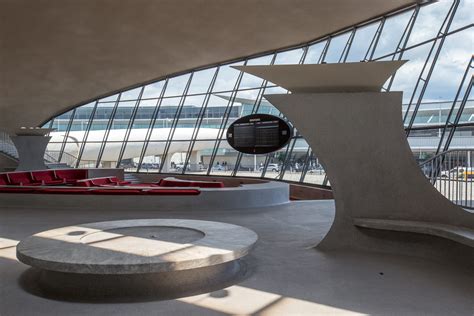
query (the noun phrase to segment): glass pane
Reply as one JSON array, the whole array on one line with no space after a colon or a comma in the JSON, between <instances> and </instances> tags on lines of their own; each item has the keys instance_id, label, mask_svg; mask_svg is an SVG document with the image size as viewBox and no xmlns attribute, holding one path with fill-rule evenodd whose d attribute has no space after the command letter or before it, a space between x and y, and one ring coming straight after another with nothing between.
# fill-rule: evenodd
<instances>
[{"instance_id":1,"label":"glass pane","mask_svg":"<svg viewBox=\"0 0 474 316\"><path fill-rule=\"evenodd\" d=\"M120 99L121 100L134 100L138 99L142 87L137 87L139 88L136 88L122 92Z\"/></svg>"},{"instance_id":2,"label":"glass pane","mask_svg":"<svg viewBox=\"0 0 474 316\"><path fill-rule=\"evenodd\" d=\"M453 1L438 1L431 4L427 5L421 7L410 38L408 42L408 46L422 42L430 39L436 37L449 10L452 5Z\"/></svg>"},{"instance_id":3,"label":"glass pane","mask_svg":"<svg viewBox=\"0 0 474 316\"><path fill-rule=\"evenodd\" d=\"M95 167L99 151L102 143L100 142L93 142L94 137L89 137L87 142L84 147L83 153L81 157L80 166L84 167L88 166L91 167Z\"/></svg>"},{"instance_id":4,"label":"glass pane","mask_svg":"<svg viewBox=\"0 0 474 316\"><path fill-rule=\"evenodd\" d=\"M262 85L263 81L264 80L260 78L249 74L248 73L244 73L240 85L240 89L249 88L258 88ZM270 55L269 55L252 59L247 62L247 65L269 65L271 61L273 58L273 54L272 54Z\"/></svg>"},{"instance_id":5,"label":"glass pane","mask_svg":"<svg viewBox=\"0 0 474 316\"><path fill-rule=\"evenodd\" d=\"M124 151L124 153L119 167L126 169L124 170L130 172L134 172L137 170L137 166L144 142L136 141L131 141L129 140Z\"/></svg>"},{"instance_id":6,"label":"glass pane","mask_svg":"<svg viewBox=\"0 0 474 316\"><path fill-rule=\"evenodd\" d=\"M459 5L456 14L450 28L450 31L452 31L460 28L474 23L474 14L473 16L474 8L474 0L464 0L459 3Z\"/></svg>"},{"instance_id":7,"label":"glass pane","mask_svg":"<svg viewBox=\"0 0 474 316\"><path fill-rule=\"evenodd\" d=\"M393 91L403 91L403 103L405 104L409 102L414 90L416 82L421 72L426 59L428 53L431 47L431 43L429 43L410 50L406 51L403 59L409 60L397 71L391 89Z\"/></svg>"},{"instance_id":8,"label":"glass pane","mask_svg":"<svg viewBox=\"0 0 474 316\"><path fill-rule=\"evenodd\" d=\"M244 64L243 62L234 63L229 65L221 66L219 70L218 76L217 76L213 91L216 92L225 91L229 91L234 89L236 82L240 73L241 72L237 70L230 67Z\"/></svg>"},{"instance_id":9,"label":"glass pane","mask_svg":"<svg viewBox=\"0 0 474 316\"><path fill-rule=\"evenodd\" d=\"M187 84L190 76L190 74L184 74L186 75L182 75L169 79L167 87L164 96L178 96L182 95Z\"/></svg>"},{"instance_id":10,"label":"glass pane","mask_svg":"<svg viewBox=\"0 0 474 316\"><path fill-rule=\"evenodd\" d=\"M189 140L191 136L196 125L196 123L201 113L202 107L205 99L205 95L199 95L195 96L187 96L184 102L183 107L180 114L178 123L177 127L181 130L181 129L185 129L190 130L185 134L190 137L185 139ZM181 131L176 131L174 139L179 139L177 135L178 132L181 133Z\"/></svg>"},{"instance_id":11,"label":"glass pane","mask_svg":"<svg viewBox=\"0 0 474 316\"><path fill-rule=\"evenodd\" d=\"M99 102L115 102L117 100L118 96L118 94L116 94L100 99L99 98Z\"/></svg>"},{"instance_id":12,"label":"glass pane","mask_svg":"<svg viewBox=\"0 0 474 316\"><path fill-rule=\"evenodd\" d=\"M281 64L297 64L299 63L301 58L304 51L302 48L292 50L283 52L277 54L274 64L278 65Z\"/></svg>"},{"instance_id":13,"label":"glass pane","mask_svg":"<svg viewBox=\"0 0 474 316\"><path fill-rule=\"evenodd\" d=\"M233 149L228 145L227 141L223 140L217 153L215 158L214 163L211 167L210 174L215 175L230 176L235 166L236 159L238 154L238 152ZM211 155L212 151L202 151L202 157L204 166L209 167Z\"/></svg>"},{"instance_id":14,"label":"glass pane","mask_svg":"<svg viewBox=\"0 0 474 316\"><path fill-rule=\"evenodd\" d=\"M158 82L146 85L143 92L142 99L153 98L158 98L160 95L162 91L163 86L165 81L164 80Z\"/></svg>"},{"instance_id":15,"label":"glass pane","mask_svg":"<svg viewBox=\"0 0 474 316\"><path fill-rule=\"evenodd\" d=\"M408 23L413 12L411 10L404 13L386 19L383 29L381 34L374 54L374 59L388 54L394 53L400 40L402 37ZM372 39L368 40L371 41Z\"/></svg>"},{"instance_id":16,"label":"glass pane","mask_svg":"<svg viewBox=\"0 0 474 316\"><path fill-rule=\"evenodd\" d=\"M350 36L350 32L345 33L332 38L326 55L325 62L330 63L337 63L341 57L341 55L348 40Z\"/></svg>"},{"instance_id":17,"label":"glass pane","mask_svg":"<svg viewBox=\"0 0 474 316\"><path fill-rule=\"evenodd\" d=\"M161 164L161 156L164 150L166 142L162 141L152 141L148 144L142 164L139 172L158 172ZM157 134L151 139L158 139ZM163 170L166 171L166 169ZM170 166L165 166L168 167Z\"/></svg>"},{"instance_id":18,"label":"glass pane","mask_svg":"<svg viewBox=\"0 0 474 316\"><path fill-rule=\"evenodd\" d=\"M323 41L312 45L308 48L308 51L305 59L304 64L317 64L320 58L325 46L327 41Z\"/></svg>"},{"instance_id":19,"label":"glass pane","mask_svg":"<svg viewBox=\"0 0 474 316\"><path fill-rule=\"evenodd\" d=\"M203 70L195 72L189 89L188 94L192 94L205 93L207 92L212 79L216 71L216 68L211 68L209 69Z\"/></svg>"},{"instance_id":20,"label":"glass pane","mask_svg":"<svg viewBox=\"0 0 474 316\"><path fill-rule=\"evenodd\" d=\"M472 31L468 29L461 32L453 34L447 37L444 44L431 77L424 96L425 100L453 100L460 84L465 71L471 59L474 48L474 41L472 37ZM467 82L473 73L472 67L467 77Z\"/></svg>"},{"instance_id":21,"label":"glass pane","mask_svg":"<svg viewBox=\"0 0 474 316\"><path fill-rule=\"evenodd\" d=\"M371 41L378 27L378 23L374 23L357 29L346 61L349 62L358 62L363 60L368 49Z\"/></svg>"}]
</instances>

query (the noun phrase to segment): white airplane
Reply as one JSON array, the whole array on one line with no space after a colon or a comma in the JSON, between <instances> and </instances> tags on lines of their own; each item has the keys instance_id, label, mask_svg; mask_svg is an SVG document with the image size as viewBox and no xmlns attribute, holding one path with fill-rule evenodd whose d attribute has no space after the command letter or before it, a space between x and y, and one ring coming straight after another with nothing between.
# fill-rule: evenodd
<instances>
[{"instance_id":1,"label":"white airplane","mask_svg":"<svg viewBox=\"0 0 474 316\"><path fill-rule=\"evenodd\" d=\"M126 129L112 129L108 136L107 143L102 156L102 161L117 161L126 133ZM127 159L140 157L143 146L143 141L146 137L147 129L132 129L122 159ZM81 160L86 160L95 161L98 157L101 145L105 134L105 130L90 130ZM171 128L157 128L153 130L147 150L146 156L162 155L168 138L170 133ZM175 153L188 151L189 142L193 133L194 128L176 128L174 134L168 153L169 156ZM193 151L200 151L206 149L212 149L219 134L219 129L209 128L200 128L194 146ZM71 131L68 136L68 141L65 147L64 151L76 157L80 151L81 143L84 138L85 131ZM53 137L48 146L48 151L60 151L65 136L65 132L53 132L49 135ZM225 139L221 143L220 148L231 148Z\"/></svg>"}]
</instances>

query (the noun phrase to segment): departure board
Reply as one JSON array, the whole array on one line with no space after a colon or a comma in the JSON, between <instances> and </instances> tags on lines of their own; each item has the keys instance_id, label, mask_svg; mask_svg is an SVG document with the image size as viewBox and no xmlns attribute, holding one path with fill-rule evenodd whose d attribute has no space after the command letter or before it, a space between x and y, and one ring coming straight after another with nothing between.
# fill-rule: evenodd
<instances>
[{"instance_id":1,"label":"departure board","mask_svg":"<svg viewBox=\"0 0 474 316\"><path fill-rule=\"evenodd\" d=\"M291 137L291 128L285 121L278 117L265 114L255 114L240 118L231 125L227 131L227 141L233 148L240 152L251 154L263 154L275 151L285 146Z\"/></svg>"}]
</instances>

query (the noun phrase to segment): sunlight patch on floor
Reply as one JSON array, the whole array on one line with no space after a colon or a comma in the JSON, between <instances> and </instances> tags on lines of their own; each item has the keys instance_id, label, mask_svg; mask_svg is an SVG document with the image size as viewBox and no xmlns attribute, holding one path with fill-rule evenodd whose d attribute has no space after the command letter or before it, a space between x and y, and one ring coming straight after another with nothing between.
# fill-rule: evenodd
<instances>
[{"instance_id":1,"label":"sunlight patch on floor","mask_svg":"<svg viewBox=\"0 0 474 316\"><path fill-rule=\"evenodd\" d=\"M267 316L292 315L310 316L319 315L366 315L360 313L299 299L288 297L273 293L249 288L236 285L216 292L178 299L180 301L231 315L263 315Z\"/></svg>"}]
</instances>

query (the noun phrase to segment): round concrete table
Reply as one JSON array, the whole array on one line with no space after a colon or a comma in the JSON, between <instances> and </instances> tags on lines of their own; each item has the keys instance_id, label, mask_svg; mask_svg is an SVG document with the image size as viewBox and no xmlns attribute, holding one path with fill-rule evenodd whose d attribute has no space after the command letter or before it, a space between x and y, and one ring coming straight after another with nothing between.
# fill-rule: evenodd
<instances>
[{"instance_id":1,"label":"round concrete table","mask_svg":"<svg viewBox=\"0 0 474 316\"><path fill-rule=\"evenodd\" d=\"M17 247L17 257L21 262L34 267L46 270L73 273L102 274L132 274L173 271L191 269L220 264L238 259L246 255L257 240L257 235L252 231L243 227L224 223L207 221L172 219L141 219L92 223L55 229L39 233L22 240Z\"/></svg>"}]
</instances>

